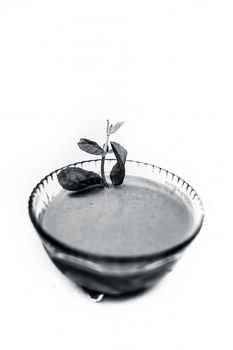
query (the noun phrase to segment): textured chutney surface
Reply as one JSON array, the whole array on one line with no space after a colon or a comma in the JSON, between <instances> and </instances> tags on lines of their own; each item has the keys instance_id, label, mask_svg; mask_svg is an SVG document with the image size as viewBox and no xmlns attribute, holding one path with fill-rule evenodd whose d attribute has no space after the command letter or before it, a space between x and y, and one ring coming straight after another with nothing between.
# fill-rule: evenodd
<instances>
[{"instance_id":1,"label":"textured chutney surface","mask_svg":"<svg viewBox=\"0 0 233 350\"><path fill-rule=\"evenodd\" d=\"M48 233L60 241L80 250L100 255L117 256L136 256L154 253L171 247L181 242L190 235L192 224L192 215L190 210L183 200L173 191L152 181L139 177L127 176L123 185L106 189L99 189L81 194L77 194L62 190L47 207L43 221L43 226Z\"/></svg>"}]
</instances>

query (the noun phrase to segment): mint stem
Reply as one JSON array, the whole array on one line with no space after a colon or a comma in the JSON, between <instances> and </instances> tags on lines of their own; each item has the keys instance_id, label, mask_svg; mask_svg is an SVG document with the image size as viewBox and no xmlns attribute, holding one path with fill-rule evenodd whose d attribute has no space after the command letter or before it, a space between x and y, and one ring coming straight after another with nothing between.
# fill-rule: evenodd
<instances>
[{"instance_id":1,"label":"mint stem","mask_svg":"<svg viewBox=\"0 0 233 350\"><path fill-rule=\"evenodd\" d=\"M105 160L105 156L102 156L101 165L101 173L102 179L106 187L108 188L109 186L106 179L105 174L104 168Z\"/></svg>"},{"instance_id":2,"label":"mint stem","mask_svg":"<svg viewBox=\"0 0 233 350\"><path fill-rule=\"evenodd\" d=\"M109 188L109 186L106 179L105 174L104 166L105 164L105 158L107 153L109 140L110 136L109 131L109 120L107 120L107 130L106 134L107 132L106 141L104 147L104 152L105 152L103 156L102 155L101 166L101 173L102 179L106 187Z\"/></svg>"}]
</instances>

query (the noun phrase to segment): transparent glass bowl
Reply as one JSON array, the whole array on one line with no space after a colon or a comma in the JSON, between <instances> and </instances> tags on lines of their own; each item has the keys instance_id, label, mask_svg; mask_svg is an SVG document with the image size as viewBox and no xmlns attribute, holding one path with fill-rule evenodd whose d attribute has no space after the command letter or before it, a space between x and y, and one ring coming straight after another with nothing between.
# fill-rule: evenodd
<instances>
[{"instance_id":1,"label":"transparent glass bowl","mask_svg":"<svg viewBox=\"0 0 233 350\"><path fill-rule=\"evenodd\" d=\"M48 175L38 183L31 193L29 201L29 212L32 222L38 233L49 256L58 268L78 285L90 291L94 291L101 294L119 295L131 293L149 288L155 284L163 275L170 271L175 263L181 256L184 250L192 241L197 235L201 228L204 217L204 211L201 199L193 188L186 182L178 176L168 171L157 166L141 162L130 160L126 160L126 176L129 175L143 177L156 182L162 186L166 186L171 189L177 196L181 197L184 203L191 209L193 222L192 228L186 239L177 245L169 247L169 249L148 255L132 256L109 256L97 255L79 250L52 237L43 227L43 218L48 206L62 189L57 180L57 173L62 169L69 167L81 167L84 169L100 173L100 159L74 163L54 171ZM106 174L108 175L116 161L115 159L106 159L105 166Z\"/></svg>"}]
</instances>

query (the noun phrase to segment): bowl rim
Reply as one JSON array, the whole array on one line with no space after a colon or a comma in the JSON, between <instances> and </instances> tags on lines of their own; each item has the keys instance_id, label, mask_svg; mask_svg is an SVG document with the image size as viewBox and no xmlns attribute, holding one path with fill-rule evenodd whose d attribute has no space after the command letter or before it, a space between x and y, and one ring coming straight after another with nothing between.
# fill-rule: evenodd
<instances>
[{"instance_id":1,"label":"bowl rim","mask_svg":"<svg viewBox=\"0 0 233 350\"><path fill-rule=\"evenodd\" d=\"M200 197L193 187L179 176L163 168L153 164L129 159L125 163L134 163L140 165L150 166L159 170L159 173L164 172L166 176L171 175L172 179L177 176L177 184L181 181L183 185L186 184L186 189L191 188L190 195L193 191L193 200L197 195L200 211L201 209L201 217L197 226L193 230L190 237L175 245L170 248L154 253L141 255L129 256L118 256L110 255L112 256L92 253L79 249L73 247L51 236L38 222L34 214L33 205L33 199L39 189L40 191L40 186L44 187L44 181L48 182L49 176L53 181L53 175L57 175L58 172L66 168L92 162L100 162L101 158L96 159L89 159L69 164L53 171L41 179L33 189L28 200L28 210L31 221L34 227L42 239L43 243L47 242L55 248L59 249L65 253L73 256L94 261L113 262L127 262L154 261L166 258L174 255L180 252L191 243L198 234L203 224L204 218L205 216L203 204ZM106 161L117 161L113 158L106 158Z\"/></svg>"}]
</instances>

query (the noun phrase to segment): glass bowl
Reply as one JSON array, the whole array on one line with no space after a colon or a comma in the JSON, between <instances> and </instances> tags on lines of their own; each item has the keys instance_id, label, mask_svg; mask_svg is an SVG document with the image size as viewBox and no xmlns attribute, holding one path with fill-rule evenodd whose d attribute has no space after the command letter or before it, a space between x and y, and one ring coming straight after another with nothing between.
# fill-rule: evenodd
<instances>
[{"instance_id":1,"label":"glass bowl","mask_svg":"<svg viewBox=\"0 0 233 350\"><path fill-rule=\"evenodd\" d=\"M89 291L97 297L104 294L111 295L124 295L147 289L153 286L163 276L172 269L173 266L181 256L185 248L190 244L200 231L204 217L204 211L201 199L197 193L188 183L178 176L171 172L160 167L150 164L132 160L126 160L126 176L130 175L142 177L156 182L158 186L163 186L172 191L174 195L179 197L191 211L192 215L192 227L186 238L182 240L179 244L171 245L168 249L150 254L135 256L107 256L95 254L77 249L64 242L57 239L44 229L43 224L43 219L48 206L59 193L63 190L57 180L57 173L62 169L69 167L80 167L86 170L93 171L100 174L100 165L101 159L78 162L53 171L39 182L33 190L29 199L29 214L32 222L39 235L46 250L49 256L57 267L68 277L78 285ZM106 175L108 176L113 166L117 161L114 159L106 159L105 164Z\"/></svg>"}]
</instances>

